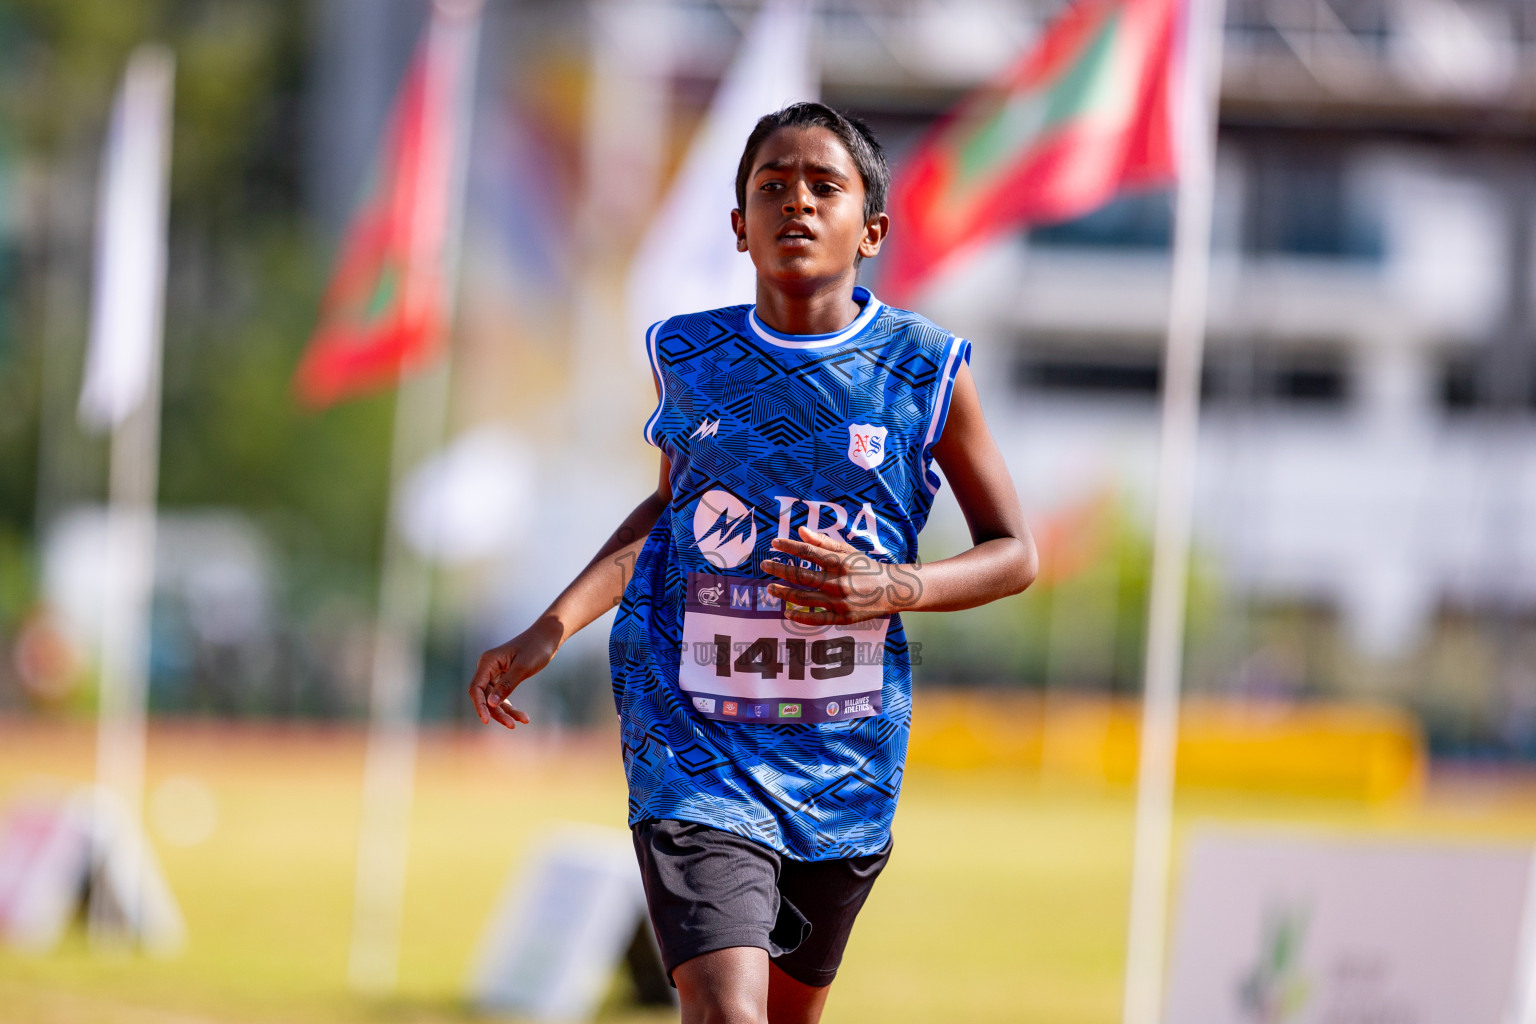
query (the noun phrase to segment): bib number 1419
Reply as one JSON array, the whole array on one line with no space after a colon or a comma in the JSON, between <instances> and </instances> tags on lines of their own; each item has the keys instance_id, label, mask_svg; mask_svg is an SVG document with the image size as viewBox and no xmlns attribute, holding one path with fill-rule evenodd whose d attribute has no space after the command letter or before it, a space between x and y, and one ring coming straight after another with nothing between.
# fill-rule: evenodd
<instances>
[{"instance_id":1,"label":"bib number 1419","mask_svg":"<svg viewBox=\"0 0 1536 1024\"><path fill-rule=\"evenodd\" d=\"M715 647L715 676L729 679L733 673L755 674L764 679L777 679L782 671L791 680L802 680L808 677L818 680L833 679L853 674L855 666L855 641L851 636L809 641L804 638L763 637L736 646L728 634L715 633L714 637Z\"/></svg>"},{"instance_id":2,"label":"bib number 1419","mask_svg":"<svg viewBox=\"0 0 1536 1024\"><path fill-rule=\"evenodd\" d=\"M878 618L848 625L829 625L812 629L784 618L782 603L769 593L769 580L696 572L688 576L678 668L678 688L686 693L696 713L707 718L760 725L833 723L880 714L888 618Z\"/></svg>"}]
</instances>

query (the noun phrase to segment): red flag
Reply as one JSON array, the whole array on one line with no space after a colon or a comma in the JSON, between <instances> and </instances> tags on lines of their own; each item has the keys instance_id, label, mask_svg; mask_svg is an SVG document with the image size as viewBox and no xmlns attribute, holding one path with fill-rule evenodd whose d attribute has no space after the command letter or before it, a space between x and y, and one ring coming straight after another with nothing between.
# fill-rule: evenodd
<instances>
[{"instance_id":1,"label":"red flag","mask_svg":"<svg viewBox=\"0 0 1536 1024\"><path fill-rule=\"evenodd\" d=\"M473 23L479 6L434 4L428 27L412 61L393 110L371 188L343 240L336 270L322 302L319 323L294 377L294 387L304 403L320 408L343 398L393 385L401 375L429 365L442 348L450 319L450 211L460 136L467 126Z\"/></svg>"},{"instance_id":2,"label":"red flag","mask_svg":"<svg viewBox=\"0 0 1536 1024\"><path fill-rule=\"evenodd\" d=\"M1039 43L1002 76L968 96L934 128L898 170L891 191L892 245L882 256L881 292L886 301L899 305L910 300L949 257L1025 224L1058 221L1085 214L1127 188L1171 181L1176 169L1168 100L1179 0L1079 0L1045 31Z\"/></svg>"}]
</instances>

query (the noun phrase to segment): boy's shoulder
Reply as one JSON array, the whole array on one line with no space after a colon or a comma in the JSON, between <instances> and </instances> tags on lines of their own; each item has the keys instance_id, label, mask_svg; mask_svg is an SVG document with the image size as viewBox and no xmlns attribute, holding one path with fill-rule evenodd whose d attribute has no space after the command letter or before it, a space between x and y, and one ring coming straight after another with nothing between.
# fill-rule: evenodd
<instances>
[{"instance_id":1,"label":"boy's shoulder","mask_svg":"<svg viewBox=\"0 0 1536 1024\"><path fill-rule=\"evenodd\" d=\"M936 369L954 361L955 356L968 361L970 343L955 332L914 311L887 305L881 309L881 324L884 334L895 341L895 350L902 358L914 358L924 365L933 365Z\"/></svg>"},{"instance_id":2,"label":"boy's shoulder","mask_svg":"<svg viewBox=\"0 0 1536 1024\"><path fill-rule=\"evenodd\" d=\"M954 333L917 312L889 305L883 303L881 311L882 316L886 317L892 329L906 330L945 339L954 337Z\"/></svg>"},{"instance_id":3,"label":"boy's shoulder","mask_svg":"<svg viewBox=\"0 0 1536 1024\"><path fill-rule=\"evenodd\" d=\"M675 314L653 324L651 329L659 334L683 329L693 324L706 323L717 323L744 322L754 304L744 303L711 309Z\"/></svg>"}]
</instances>

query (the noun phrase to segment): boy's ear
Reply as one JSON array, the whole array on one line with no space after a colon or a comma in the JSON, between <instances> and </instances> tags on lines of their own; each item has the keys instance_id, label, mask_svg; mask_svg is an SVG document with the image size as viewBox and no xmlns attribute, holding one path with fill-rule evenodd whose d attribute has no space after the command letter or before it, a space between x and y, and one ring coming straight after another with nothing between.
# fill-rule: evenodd
<instances>
[{"instance_id":1,"label":"boy's ear","mask_svg":"<svg viewBox=\"0 0 1536 1024\"><path fill-rule=\"evenodd\" d=\"M890 218L884 211L866 222L864 233L859 246L859 255L865 258L870 258L877 255L889 230Z\"/></svg>"},{"instance_id":2,"label":"boy's ear","mask_svg":"<svg viewBox=\"0 0 1536 1024\"><path fill-rule=\"evenodd\" d=\"M731 223L733 232L736 237L736 247L739 252L748 252L748 247L746 237L746 220L740 209L732 209L731 214Z\"/></svg>"}]
</instances>

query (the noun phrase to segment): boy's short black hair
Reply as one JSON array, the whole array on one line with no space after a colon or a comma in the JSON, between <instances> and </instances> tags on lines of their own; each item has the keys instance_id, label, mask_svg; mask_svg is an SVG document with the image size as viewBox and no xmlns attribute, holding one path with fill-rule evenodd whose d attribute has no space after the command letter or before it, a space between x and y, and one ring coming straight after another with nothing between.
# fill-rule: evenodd
<instances>
[{"instance_id":1,"label":"boy's short black hair","mask_svg":"<svg viewBox=\"0 0 1536 1024\"><path fill-rule=\"evenodd\" d=\"M737 171L736 182L737 209L745 211L746 188L756 154L764 140L775 131L782 128L822 127L833 133L847 150L859 172L864 188L864 215L866 222L884 211L890 182L890 171L883 148L871 129L864 122L818 102L798 102L761 117L748 137Z\"/></svg>"}]
</instances>

